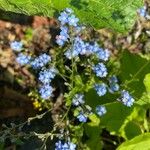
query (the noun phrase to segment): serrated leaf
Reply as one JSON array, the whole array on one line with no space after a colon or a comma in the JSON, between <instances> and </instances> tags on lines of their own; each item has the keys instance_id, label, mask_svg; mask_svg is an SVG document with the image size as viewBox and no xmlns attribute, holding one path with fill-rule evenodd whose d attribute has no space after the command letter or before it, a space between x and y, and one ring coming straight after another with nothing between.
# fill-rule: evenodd
<instances>
[{"instance_id":1,"label":"serrated leaf","mask_svg":"<svg viewBox=\"0 0 150 150\"><path fill-rule=\"evenodd\" d=\"M81 22L89 25L97 29L106 27L107 28L117 31L122 32L124 32L130 29L133 25L135 21L137 9L143 5L143 1L141 0L62 0L64 1L56 0L25 0L27 1L21 0L0 0L0 9L7 11L11 11L28 15L42 15L46 16L51 17L58 12L62 10L67 7L74 9L76 14L80 18Z\"/></svg>"},{"instance_id":2,"label":"serrated leaf","mask_svg":"<svg viewBox=\"0 0 150 150\"><path fill-rule=\"evenodd\" d=\"M150 148L150 133L144 133L146 134L142 134L134 138L129 141L125 142L118 147L117 150L149 150Z\"/></svg>"}]
</instances>

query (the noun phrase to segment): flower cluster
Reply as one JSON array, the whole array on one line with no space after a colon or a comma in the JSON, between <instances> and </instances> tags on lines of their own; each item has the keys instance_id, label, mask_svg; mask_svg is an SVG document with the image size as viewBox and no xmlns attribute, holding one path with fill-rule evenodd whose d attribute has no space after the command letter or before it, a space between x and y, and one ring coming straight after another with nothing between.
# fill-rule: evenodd
<instances>
[{"instance_id":1,"label":"flower cluster","mask_svg":"<svg viewBox=\"0 0 150 150\"><path fill-rule=\"evenodd\" d=\"M105 50L99 47L97 43L91 44L82 40L81 38L77 36L78 37L75 37L73 42L72 47L65 52L65 56L69 59L71 59L80 55L85 55L87 56L92 55L96 55L100 60L107 61L110 56L110 52L107 49Z\"/></svg>"},{"instance_id":2,"label":"flower cluster","mask_svg":"<svg viewBox=\"0 0 150 150\"><path fill-rule=\"evenodd\" d=\"M66 41L68 41L69 36L68 31L68 27L66 26L70 25L68 26L72 26L76 27L79 20L78 17L77 19L73 13L73 10L72 10L68 8L66 8L65 11L62 12L58 18L58 20L59 20L61 24L61 28L59 29L61 29L60 36L59 34L56 38L56 42L59 46L63 46L64 45Z\"/></svg>"},{"instance_id":3,"label":"flower cluster","mask_svg":"<svg viewBox=\"0 0 150 150\"><path fill-rule=\"evenodd\" d=\"M133 104L135 100L133 98L129 93L128 91L123 90L121 93L121 99L117 99L120 101L125 105L128 107L131 107Z\"/></svg>"},{"instance_id":4,"label":"flower cluster","mask_svg":"<svg viewBox=\"0 0 150 150\"><path fill-rule=\"evenodd\" d=\"M107 61L108 61L108 60L110 56L110 53L107 48L106 50L100 49L97 53L98 56L100 60Z\"/></svg>"},{"instance_id":5,"label":"flower cluster","mask_svg":"<svg viewBox=\"0 0 150 150\"><path fill-rule=\"evenodd\" d=\"M31 66L35 69L39 69L43 67L49 62L51 61L51 57L50 56L46 54L43 54L33 60L31 63Z\"/></svg>"},{"instance_id":6,"label":"flower cluster","mask_svg":"<svg viewBox=\"0 0 150 150\"><path fill-rule=\"evenodd\" d=\"M113 93L118 91L120 87L119 86L117 77L114 75L110 77L109 80L109 92L112 93Z\"/></svg>"},{"instance_id":7,"label":"flower cluster","mask_svg":"<svg viewBox=\"0 0 150 150\"><path fill-rule=\"evenodd\" d=\"M60 20L61 25L63 25L68 24L68 25L76 27L79 20L78 18L75 18L77 17L73 14L73 10L69 8L66 8L65 11L62 12L58 18L59 22Z\"/></svg>"},{"instance_id":8,"label":"flower cluster","mask_svg":"<svg viewBox=\"0 0 150 150\"><path fill-rule=\"evenodd\" d=\"M76 94L73 99L72 102L74 106L78 106L85 103L84 99L84 95L82 94Z\"/></svg>"},{"instance_id":9,"label":"flower cluster","mask_svg":"<svg viewBox=\"0 0 150 150\"><path fill-rule=\"evenodd\" d=\"M12 50L19 52L21 51L23 47L23 43L22 42L14 41L10 43L10 46Z\"/></svg>"},{"instance_id":10,"label":"flower cluster","mask_svg":"<svg viewBox=\"0 0 150 150\"><path fill-rule=\"evenodd\" d=\"M51 68L49 69L45 69L40 71L39 74L39 78L38 78L41 83L46 84L50 83L55 76L57 72L55 68Z\"/></svg>"},{"instance_id":11,"label":"flower cluster","mask_svg":"<svg viewBox=\"0 0 150 150\"><path fill-rule=\"evenodd\" d=\"M69 27L67 26L73 26L74 28L73 32L77 33L81 32L82 28L83 30L84 28L79 26L78 23L79 19L75 17L72 10L67 8L66 10L61 13L59 18L58 19L61 23L61 25L60 30L61 28L60 36L59 34L56 38L56 42L59 46L63 46L67 40L72 42L72 46L65 52L65 56L69 59L71 59L78 56L79 55L85 55L94 54L101 60L106 61L108 60L110 56L110 52L107 49L105 50L99 47L97 43L91 44L88 42L82 40L78 35L72 38L73 37L69 36Z\"/></svg>"},{"instance_id":12,"label":"flower cluster","mask_svg":"<svg viewBox=\"0 0 150 150\"><path fill-rule=\"evenodd\" d=\"M65 56L69 59L71 59L75 57L77 57L81 52L83 48L84 50L84 43L81 38L77 37L75 37L74 40L73 44L71 48L65 52Z\"/></svg>"},{"instance_id":13,"label":"flower cluster","mask_svg":"<svg viewBox=\"0 0 150 150\"><path fill-rule=\"evenodd\" d=\"M87 122L87 115L82 112L80 112L77 117L77 118L79 121L84 123Z\"/></svg>"},{"instance_id":14,"label":"flower cluster","mask_svg":"<svg viewBox=\"0 0 150 150\"><path fill-rule=\"evenodd\" d=\"M37 69L41 71L39 71L39 75L38 79L40 82L39 93L41 97L41 98L45 99L49 99L52 96L53 90L52 86L50 84L52 80L55 76L57 72L55 68L53 67L52 67L48 69L45 68L46 65L50 62L51 62L51 57L48 55L44 53L45 54L42 54L36 58L32 58L31 56L23 54L24 53L19 53L16 59L17 62L21 65L27 65L27 64L31 66L32 66L32 68L37 70ZM16 41L12 43L11 42L11 46L14 51L20 52L22 49L21 50L22 44L21 42L16 42Z\"/></svg>"},{"instance_id":15,"label":"flower cluster","mask_svg":"<svg viewBox=\"0 0 150 150\"><path fill-rule=\"evenodd\" d=\"M70 142L63 142L59 140L59 141L55 143L55 150L75 150L76 149L76 145L74 143Z\"/></svg>"},{"instance_id":16,"label":"flower cluster","mask_svg":"<svg viewBox=\"0 0 150 150\"><path fill-rule=\"evenodd\" d=\"M21 65L25 65L30 64L31 57L22 53L18 54L18 57L16 59L17 62Z\"/></svg>"},{"instance_id":17,"label":"flower cluster","mask_svg":"<svg viewBox=\"0 0 150 150\"><path fill-rule=\"evenodd\" d=\"M59 34L56 38L56 42L59 46L63 46L64 45L66 41L68 41L69 36L68 33L68 27L67 26L63 26L59 29L61 29L60 36Z\"/></svg>"},{"instance_id":18,"label":"flower cluster","mask_svg":"<svg viewBox=\"0 0 150 150\"><path fill-rule=\"evenodd\" d=\"M95 84L95 89L98 95L101 96L105 95L107 91L107 87L106 84L102 83L100 84Z\"/></svg>"},{"instance_id":19,"label":"flower cluster","mask_svg":"<svg viewBox=\"0 0 150 150\"><path fill-rule=\"evenodd\" d=\"M44 99L48 99L52 96L53 88L48 84L42 84L44 85L40 86L39 92L42 98Z\"/></svg>"},{"instance_id":20,"label":"flower cluster","mask_svg":"<svg viewBox=\"0 0 150 150\"><path fill-rule=\"evenodd\" d=\"M77 115L77 119L81 122L87 122L87 114L85 114L82 108L83 107L79 107L83 105L84 105L85 101L84 99L84 95L82 94L78 94L74 95L74 96L72 100L72 104L77 107L78 105L78 107L80 110L79 109L79 114Z\"/></svg>"},{"instance_id":21,"label":"flower cluster","mask_svg":"<svg viewBox=\"0 0 150 150\"><path fill-rule=\"evenodd\" d=\"M80 28L80 32L82 32L82 29L78 24L79 19L74 16L73 14L73 10L67 8L66 10L61 13L59 18L57 19L60 21L61 27L61 31L59 36L58 34L56 41L59 46L63 46L66 41L70 42L70 46L65 52L64 54L68 60L77 57L84 56L82 55L88 56L92 55L97 57L99 62L93 65L92 66L92 70L95 74L97 78L101 79L106 78L108 74L108 70L105 64L105 62L109 60L110 55L110 51L108 49L104 49L99 46L98 43L89 42L85 40L82 39L81 34L74 34L75 33L79 33L74 31L76 31L78 27ZM105 83L101 82L99 83L95 83L94 87L96 91L99 96L104 96L107 92L108 90L111 94L112 93L119 91L120 87L119 86L117 77L114 75L108 78L108 85ZM72 102L72 104L77 107L78 106L79 107L83 105L85 103L83 94L77 94L73 97ZM86 122L88 117L88 113L84 113L82 107L77 117L80 122ZM96 111L99 116L101 116L106 113L106 110L105 106L96 106ZM70 27L71 25L71 29L69 32ZM75 32L72 34L71 31Z\"/></svg>"},{"instance_id":22,"label":"flower cluster","mask_svg":"<svg viewBox=\"0 0 150 150\"><path fill-rule=\"evenodd\" d=\"M93 70L97 77L106 77L108 73L107 70L106 66L102 63L98 63L97 65L93 67Z\"/></svg>"},{"instance_id":23,"label":"flower cluster","mask_svg":"<svg viewBox=\"0 0 150 150\"><path fill-rule=\"evenodd\" d=\"M106 114L107 111L105 106L102 106L100 105L96 107L96 113L100 116L104 116L102 115Z\"/></svg>"},{"instance_id":24,"label":"flower cluster","mask_svg":"<svg viewBox=\"0 0 150 150\"><path fill-rule=\"evenodd\" d=\"M120 86L119 88L119 86L117 77L114 75L112 76L108 79L109 84L108 82L108 85L104 83L95 84L94 88L95 88L96 91L99 96L104 96L107 92L108 90L111 94L112 93L119 91Z\"/></svg>"},{"instance_id":25,"label":"flower cluster","mask_svg":"<svg viewBox=\"0 0 150 150\"><path fill-rule=\"evenodd\" d=\"M40 71L39 74L39 78L38 78L39 80L42 84L42 86L40 86L39 92L42 98L45 99L50 99L48 98L52 97L53 88L50 86L50 84L52 80L52 78L53 80L57 72L55 68L51 68L49 69L45 69Z\"/></svg>"}]
</instances>

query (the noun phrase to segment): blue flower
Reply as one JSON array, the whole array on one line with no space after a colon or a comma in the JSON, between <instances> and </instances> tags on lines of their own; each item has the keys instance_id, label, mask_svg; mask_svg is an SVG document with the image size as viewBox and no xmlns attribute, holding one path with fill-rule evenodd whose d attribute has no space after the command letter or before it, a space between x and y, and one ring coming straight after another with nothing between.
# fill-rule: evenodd
<instances>
[{"instance_id":1,"label":"blue flower","mask_svg":"<svg viewBox=\"0 0 150 150\"><path fill-rule=\"evenodd\" d=\"M113 93L119 90L120 87L119 86L117 77L114 75L110 77L109 80L109 89L110 93Z\"/></svg>"},{"instance_id":2,"label":"blue flower","mask_svg":"<svg viewBox=\"0 0 150 150\"><path fill-rule=\"evenodd\" d=\"M71 59L78 56L82 50L83 46L83 41L80 39L82 38L76 37L74 40L73 46L68 50L66 51L64 55L69 59Z\"/></svg>"},{"instance_id":3,"label":"blue flower","mask_svg":"<svg viewBox=\"0 0 150 150\"><path fill-rule=\"evenodd\" d=\"M82 54L87 54L88 55L97 53L99 50L99 46L96 42L93 44L91 44L87 42L85 44L84 50L85 52L84 53L82 52L83 50L81 51L81 55Z\"/></svg>"},{"instance_id":4,"label":"blue flower","mask_svg":"<svg viewBox=\"0 0 150 150\"><path fill-rule=\"evenodd\" d=\"M61 33L64 35L67 35L68 37L68 27L66 26L61 26L60 29L61 29Z\"/></svg>"},{"instance_id":5,"label":"blue flower","mask_svg":"<svg viewBox=\"0 0 150 150\"><path fill-rule=\"evenodd\" d=\"M76 148L76 144L72 143L73 142L68 142L69 148L69 150L75 150Z\"/></svg>"},{"instance_id":6,"label":"blue flower","mask_svg":"<svg viewBox=\"0 0 150 150\"><path fill-rule=\"evenodd\" d=\"M96 76L101 77L106 77L108 73L107 74L107 69L105 65L102 63L98 63L97 65L93 67L93 70L96 74Z\"/></svg>"},{"instance_id":7,"label":"blue flower","mask_svg":"<svg viewBox=\"0 0 150 150\"><path fill-rule=\"evenodd\" d=\"M104 113L105 115L107 111L105 106L102 106L100 105L96 107L96 113L100 116L104 115Z\"/></svg>"},{"instance_id":8,"label":"blue flower","mask_svg":"<svg viewBox=\"0 0 150 150\"><path fill-rule=\"evenodd\" d=\"M79 54L83 55L88 54L88 53L87 49L86 44L81 38L77 37L76 39L76 43L75 44L77 45L74 45L74 50L78 51Z\"/></svg>"},{"instance_id":9,"label":"blue flower","mask_svg":"<svg viewBox=\"0 0 150 150\"><path fill-rule=\"evenodd\" d=\"M63 39L62 41L62 37L60 35L56 37L56 42L59 46L63 46L65 43Z\"/></svg>"},{"instance_id":10,"label":"blue flower","mask_svg":"<svg viewBox=\"0 0 150 150\"><path fill-rule=\"evenodd\" d=\"M99 96L101 96L105 95L107 91L107 87L106 84L102 83L100 84L95 84L95 86L94 86L96 91Z\"/></svg>"},{"instance_id":11,"label":"blue flower","mask_svg":"<svg viewBox=\"0 0 150 150\"><path fill-rule=\"evenodd\" d=\"M79 121L84 123L87 122L87 117L84 113L83 115L83 111L82 113L81 111L77 117Z\"/></svg>"},{"instance_id":12,"label":"blue flower","mask_svg":"<svg viewBox=\"0 0 150 150\"><path fill-rule=\"evenodd\" d=\"M22 50L23 44L22 42L20 42L14 41L10 43L11 50L12 49L15 51L20 52Z\"/></svg>"},{"instance_id":13,"label":"blue flower","mask_svg":"<svg viewBox=\"0 0 150 150\"><path fill-rule=\"evenodd\" d=\"M69 36L68 33L68 28L66 26L62 26L61 29L60 35L56 36L56 42L59 46L63 46L64 45L66 41L68 41Z\"/></svg>"},{"instance_id":14,"label":"blue flower","mask_svg":"<svg viewBox=\"0 0 150 150\"><path fill-rule=\"evenodd\" d=\"M62 150L63 143L62 145L62 143L59 139L59 141L55 143L55 150Z\"/></svg>"},{"instance_id":15,"label":"blue flower","mask_svg":"<svg viewBox=\"0 0 150 150\"><path fill-rule=\"evenodd\" d=\"M18 54L18 57L16 59L17 62L21 65L26 65L30 63L31 57L27 55L25 55L22 53Z\"/></svg>"},{"instance_id":16,"label":"blue flower","mask_svg":"<svg viewBox=\"0 0 150 150\"><path fill-rule=\"evenodd\" d=\"M55 150L75 150L76 148L76 144L72 143L73 142L69 142L63 143L63 142L59 140L59 141L55 143Z\"/></svg>"},{"instance_id":17,"label":"blue flower","mask_svg":"<svg viewBox=\"0 0 150 150\"><path fill-rule=\"evenodd\" d=\"M73 10L70 8L66 8L65 11L69 14L73 13Z\"/></svg>"},{"instance_id":18,"label":"blue flower","mask_svg":"<svg viewBox=\"0 0 150 150\"><path fill-rule=\"evenodd\" d=\"M77 53L77 55L85 53L82 51L86 51L86 46L84 42L80 37L76 37L74 41L73 48L73 52L76 53Z\"/></svg>"},{"instance_id":19,"label":"blue flower","mask_svg":"<svg viewBox=\"0 0 150 150\"><path fill-rule=\"evenodd\" d=\"M80 35L82 32L83 29L84 31L85 27L83 26L75 26L77 27L73 28L73 32L77 35Z\"/></svg>"},{"instance_id":20,"label":"blue flower","mask_svg":"<svg viewBox=\"0 0 150 150\"><path fill-rule=\"evenodd\" d=\"M58 19L61 23L63 25L67 23L68 23L68 16L69 18L68 12L67 14L64 10L64 12L62 12L58 18Z\"/></svg>"},{"instance_id":21,"label":"blue flower","mask_svg":"<svg viewBox=\"0 0 150 150\"><path fill-rule=\"evenodd\" d=\"M118 100L120 101L125 105L128 107L131 107L133 104L135 100L133 98L129 93L128 91L123 90L121 93L121 99Z\"/></svg>"},{"instance_id":22,"label":"blue flower","mask_svg":"<svg viewBox=\"0 0 150 150\"><path fill-rule=\"evenodd\" d=\"M85 103L84 99L84 95L82 94L76 94L73 99L72 101L73 105L78 106Z\"/></svg>"},{"instance_id":23,"label":"blue flower","mask_svg":"<svg viewBox=\"0 0 150 150\"><path fill-rule=\"evenodd\" d=\"M62 145L62 150L75 150L76 149L76 145L74 143L68 142L69 143L64 143L63 147Z\"/></svg>"},{"instance_id":24,"label":"blue flower","mask_svg":"<svg viewBox=\"0 0 150 150\"><path fill-rule=\"evenodd\" d=\"M79 19L74 16L76 15L72 15L70 16L69 16L68 20L68 24L71 26L75 26L76 27L79 20Z\"/></svg>"},{"instance_id":25,"label":"blue flower","mask_svg":"<svg viewBox=\"0 0 150 150\"><path fill-rule=\"evenodd\" d=\"M56 69L52 68L49 69L40 71L39 76L39 81L41 81L41 83L46 84L51 82L51 81L55 76L57 72Z\"/></svg>"},{"instance_id":26,"label":"blue flower","mask_svg":"<svg viewBox=\"0 0 150 150\"><path fill-rule=\"evenodd\" d=\"M39 90L39 92L41 96L41 98L45 99L49 99L52 95L53 89L49 84L45 84L41 86Z\"/></svg>"},{"instance_id":27,"label":"blue flower","mask_svg":"<svg viewBox=\"0 0 150 150\"><path fill-rule=\"evenodd\" d=\"M115 83L110 83L109 86L109 92L112 93L117 92L118 91L120 87L119 84Z\"/></svg>"},{"instance_id":28,"label":"blue flower","mask_svg":"<svg viewBox=\"0 0 150 150\"><path fill-rule=\"evenodd\" d=\"M98 52L97 50L97 55L100 60L107 61L108 60L110 56L110 52L106 49L107 50L103 50L101 47Z\"/></svg>"},{"instance_id":29,"label":"blue flower","mask_svg":"<svg viewBox=\"0 0 150 150\"><path fill-rule=\"evenodd\" d=\"M141 9L139 9L138 13L139 11L140 16L145 17L147 12L146 11L146 6L142 7Z\"/></svg>"},{"instance_id":30,"label":"blue flower","mask_svg":"<svg viewBox=\"0 0 150 150\"><path fill-rule=\"evenodd\" d=\"M117 83L118 81L117 77L114 75L109 78L109 83Z\"/></svg>"},{"instance_id":31,"label":"blue flower","mask_svg":"<svg viewBox=\"0 0 150 150\"><path fill-rule=\"evenodd\" d=\"M61 23L61 25L63 25L68 24L68 25L76 27L79 20L79 19L75 17L76 16L72 14L73 12L73 10L69 8L66 8L65 11L62 12L58 18L58 19Z\"/></svg>"},{"instance_id":32,"label":"blue flower","mask_svg":"<svg viewBox=\"0 0 150 150\"><path fill-rule=\"evenodd\" d=\"M50 56L46 54L43 54L39 56L40 57L35 58L35 60L31 62L32 67L35 69L41 68L45 66L47 63L51 61L51 57Z\"/></svg>"}]
</instances>

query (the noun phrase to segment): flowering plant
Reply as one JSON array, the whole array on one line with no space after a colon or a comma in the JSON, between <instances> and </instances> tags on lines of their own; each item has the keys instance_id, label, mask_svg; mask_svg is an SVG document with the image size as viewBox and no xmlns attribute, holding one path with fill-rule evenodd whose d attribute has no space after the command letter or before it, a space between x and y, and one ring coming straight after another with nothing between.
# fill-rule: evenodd
<instances>
[{"instance_id":1,"label":"flowering plant","mask_svg":"<svg viewBox=\"0 0 150 150\"><path fill-rule=\"evenodd\" d=\"M58 18L60 22L60 34L56 36L56 43L58 44L58 48L54 52L53 54L47 53L40 54L39 56L32 56L29 51L22 52L22 44L16 41L11 44L11 48L18 53L16 60L20 65L29 65L36 73L38 85L38 91L40 98L48 102L51 101L56 101L57 98L54 92L61 92L57 95L63 94L63 102L66 107L64 113L60 119L61 120L59 124L56 122L55 128L51 131L60 130L60 135L61 135L55 145L56 145L55 149L58 150L75 150L78 146L77 139L73 138L72 128L76 123L80 125L81 124L92 121L89 117L94 116L101 117L107 113L107 108L103 105L98 105L94 108L86 102L89 98L84 96L90 91L88 90L94 89L99 97L102 97L108 93L115 94L119 96L116 100L129 107L133 106L134 101L133 97L126 90L121 87L116 75L109 72L109 60L111 56L111 52L107 49L102 48L95 39L90 40L84 35L86 27L79 24L79 20L74 14L73 10L67 7L60 15ZM62 86L57 85L53 84L53 80L60 80ZM64 127L60 127L60 123L65 123ZM68 117L72 115L75 117ZM92 100L94 104L94 100L90 99Z\"/></svg>"}]
</instances>

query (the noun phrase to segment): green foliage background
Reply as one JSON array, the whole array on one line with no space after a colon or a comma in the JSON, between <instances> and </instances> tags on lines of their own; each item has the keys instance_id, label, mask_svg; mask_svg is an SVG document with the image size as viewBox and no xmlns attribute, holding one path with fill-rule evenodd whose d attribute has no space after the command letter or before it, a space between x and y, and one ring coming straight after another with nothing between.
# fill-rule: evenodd
<instances>
[{"instance_id":1,"label":"green foliage background","mask_svg":"<svg viewBox=\"0 0 150 150\"><path fill-rule=\"evenodd\" d=\"M25 0L27 1L21 0L0 0L0 9L7 11L11 11L13 12L20 13L28 15L41 15L51 17L58 14L60 11L67 7L71 8L75 11L76 15L80 18L81 22L91 26L97 29L102 28L108 28L117 31L121 32L125 32L129 30L133 26L135 19L137 15L137 9L141 7L144 1L140 0L41 0Z\"/></svg>"}]
</instances>

